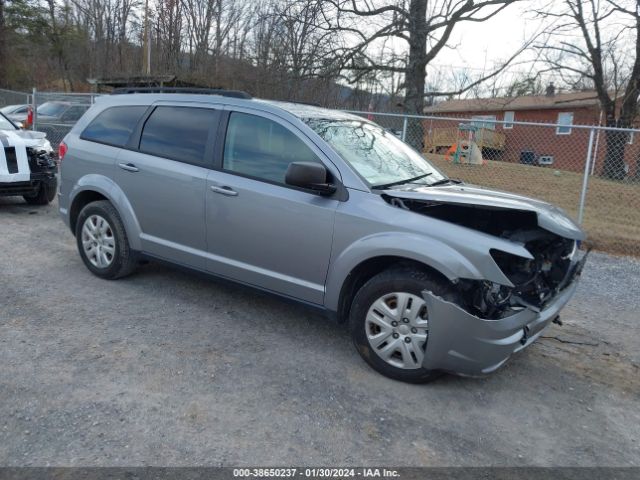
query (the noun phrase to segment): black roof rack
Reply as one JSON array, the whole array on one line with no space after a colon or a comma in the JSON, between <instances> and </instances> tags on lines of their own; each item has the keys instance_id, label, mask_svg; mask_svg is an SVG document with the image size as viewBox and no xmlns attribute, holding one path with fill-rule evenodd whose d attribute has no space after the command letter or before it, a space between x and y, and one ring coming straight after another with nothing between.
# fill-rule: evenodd
<instances>
[{"instance_id":1,"label":"black roof rack","mask_svg":"<svg viewBox=\"0 0 640 480\"><path fill-rule=\"evenodd\" d=\"M289 103L304 105L318 107L322 108L322 106L321 104L317 102L303 101L289 101Z\"/></svg>"},{"instance_id":2,"label":"black roof rack","mask_svg":"<svg viewBox=\"0 0 640 480\"><path fill-rule=\"evenodd\" d=\"M180 93L193 94L216 95L242 99L251 99L252 97L246 92L235 90L201 88L178 87L124 87L114 89L111 93L112 95L121 94L148 93Z\"/></svg>"}]
</instances>

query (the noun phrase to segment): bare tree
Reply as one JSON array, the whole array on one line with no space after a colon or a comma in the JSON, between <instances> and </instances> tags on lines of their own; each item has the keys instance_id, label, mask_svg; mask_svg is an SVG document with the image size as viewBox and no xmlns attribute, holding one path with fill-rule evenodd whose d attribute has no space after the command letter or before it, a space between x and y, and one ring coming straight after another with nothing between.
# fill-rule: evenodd
<instances>
[{"instance_id":1,"label":"bare tree","mask_svg":"<svg viewBox=\"0 0 640 480\"><path fill-rule=\"evenodd\" d=\"M126 71L130 65L127 58L129 26L135 10L140 8L141 2L137 0L118 0L116 4L117 24L117 42L119 66L120 71Z\"/></svg>"},{"instance_id":2,"label":"bare tree","mask_svg":"<svg viewBox=\"0 0 640 480\"><path fill-rule=\"evenodd\" d=\"M394 0L392 5L373 5L384 0L270 0L250 3L239 0L151 0L150 15L153 73L170 73L201 84L245 89L260 96L324 103L328 105L366 108L375 100L374 108L397 107L420 113L426 97L433 100L433 92L425 92L426 65L445 48L452 48L449 39L454 25L464 21L474 22L489 19L515 0ZM59 85L62 78L65 88L86 87L85 79L97 76L120 76L139 71L143 40L139 0L11 0L9 6L20 2L20 10L7 8L12 45L19 45L23 53L17 61L11 54L11 63L0 62L1 67L10 69L23 86ZM466 74L459 89L477 88L481 79ZM335 81L339 78L350 80L353 89ZM26 67L33 64L47 65L34 72ZM39 28L25 27L30 21ZM430 84L447 85L439 80Z\"/></svg>"},{"instance_id":3,"label":"bare tree","mask_svg":"<svg viewBox=\"0 0 640 480\"><path fill-rule=\"evenodd\" d=\"M182 3L178 0L159 0L156 5L156 32L156 44L159 51L155 54L157 70L161 72L174 72L179 70L180 65L183 41L183 18Z\"/></svg>"},{"instance_id":4,"label":"bare tree","mask_svg":"<svg viewBox=\"0 0 640 480\"><path fill-rule=\"evenodd\" d=\"M449 0L410 0L376 6L373 2L356 2L356 0L324 0L332 7L336 14L335 28L351 34L358 41L353 45L346 46L343 57L343 68L354 71L356 77L369 71L401 73L405 78L405 106L411 113L421 113L424 105L426 76L426 68L449 43L455 26L464 22L481 22L490 19L518 0L495 0L471 1ZM371 50L376 48L376 43L389 38L406 43L409 53L403 56L389 51L382 61L374 59ZM364 22L370 28L360 28ZM356 58L360 60L360 64L355 63Z\"/></svg>"},{"instance_id":5,"label":"bare tree","mask_svg":"<svg viewBox=\"0 0 640 480\"><path fill-rule=\"evenodd\" d=\"M517 97L525 95L541 95L545 92L541 81L538 75L526 75L517 77L509 84L505 87L505 96L510 97Z\"/></svg>"},{"instance_id":6,"label":"bare tree","mask_svg":"<svg viewBox=\"0 0 640 480\"><path fill-rule=\"evenodd\" d=\"M538 12L541 17L553 20L554 24L549 30L548 42L538 46L545 54L545 62L549 65L548 69L559 73L567 84L573 84L588 81L595 90L607 125L611 127L631 127L638 113L640 90L640 0L564 0L560 5L554 1ZM624 156L628 133L609 130L606 135L606 155L602 175L612 179L622 179L626 176Z\"/></svg>"},{"instance_id":7,"label":"bare tree","mask_svg":"<svg viewBox=\"0 0 640 480\"><path fill-rule=\"evenodd\" d=\"M348 38L341 53L341 68L352 73L352 81L370 72L394 72L404 76L404 107L407 112L422 114L426 96L435 92L425 92L427 67L450 43L450 39L455 27L463 22L483 22L497 15L517 0L397 0L391 4L373 0L324 0L327 27L345 34ZM380 62L372 53L387 39L393 39L392 44L403 43L406 47L407 55L398 55L392 46ZM470 89L499 72L500 68L490 74L470 82L463 88ZM413 138L421 137L419 123L409 128L417 130L409 136ZM436 92L443 94L452 92Z\"/></svg>"},{"instance_id":8,"label":"bare tree","mask_svg":"<svg viewBox=\"0 0 640 480\"><path fill-rule=\"evenodd\" d=\"M73 81L70 69L69 52L69 30L73 28L70 21L69 7L65 5L59 6L55 0L45 0L45 6L48 17L49 27L46 33L51 46L52 53L59 66L62 81L65 87L68 85L69 89L73 90Z\"/></svg>"},{"instance_id":9,"label":"bare tree","mask_svg":"<svg viewBox=\"0 0 640 480\"><path fill-rule=\"evenodd\" d=\"M332 47L335 33L323 28L321 19L323 14L322 2L317 0L295 0L291 1L285 1L275 4L271 15L277 20L276 37L276 47L280 52L282 63L291 81L291 98L295 100L300 98L303 93L302 88L303 82L307 79L317 77L326 72L327 64L334 55Z\"/></svg>"},{"instance_id":10,"label":"bare tree","mask_svg":"<svg viewBox=\"0 0 640 480\"><path fill-rule=\"evenodd\" d=\"M209 51L210 37L212 27L215 14L215 9L217 4L216 0L182 0L184 11L186 15L187 26L190 44L193 49L193 54L191 60L191 69L197 71L205 61Z\"/></svg>"}]
</instances>

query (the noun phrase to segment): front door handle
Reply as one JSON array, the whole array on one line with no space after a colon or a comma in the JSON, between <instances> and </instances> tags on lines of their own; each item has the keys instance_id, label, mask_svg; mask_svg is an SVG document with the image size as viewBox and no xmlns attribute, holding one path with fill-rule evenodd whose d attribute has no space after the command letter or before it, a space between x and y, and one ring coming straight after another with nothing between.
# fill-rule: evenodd
<instances>
[{"instance_id":1,"label":"front door handle","mask_svg":"<svg viewBox=\"0 0 640 480\"><path fill-rule=\"evenodd\" d=\"M219 187L217 186L211 186L210 188L213 192L229 196L237 196L239 192L237 192L230 187L226 186Z\"/></svg>"},{"instance_id":2,"label":"front door handle","mask_svg":"<svg viewBox=\"0 0 640 480\"><path fill-rule=\"evenodd\" d=\"M119 167L127 171L132 172L138 172L139 170L134 164L130 163L119 163Z\"/></svg>"}]
</instances>

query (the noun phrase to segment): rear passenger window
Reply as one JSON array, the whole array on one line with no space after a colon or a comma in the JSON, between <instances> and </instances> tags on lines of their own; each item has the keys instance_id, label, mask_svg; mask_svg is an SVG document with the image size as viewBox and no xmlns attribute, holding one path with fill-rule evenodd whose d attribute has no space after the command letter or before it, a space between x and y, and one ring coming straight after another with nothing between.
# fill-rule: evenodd
<instances>
[{"instance_id":1,"label":"rear passenger window","mask_svg":"<svg viewBox=\"0 0 640 480\"><path fill-rule=\"evenodd\" d=\"M211 109L188 107L157 107L147 120L142 132L139 148L142 152L194 164L203 164L206 145L211 127L216 118L217 111Z\"/></svg>"},{"instance_id":2,"label":"rear passenger window","mask_svg":"<svg viewBox=\"0 0 640 480\"><path fill-rule=\"evenodd\" d=\"M265 180L285 184L285 172L291 162L319 162L317 156L303 141L285 127L274 121L261 117L243 113L235 112L230 115L228 124L224 151L223 168L241 174Z\"/></svg>"},{"instance_id":3,"label":"rear passenger window","mask_svg":"<svg viewBox=\"0 0 640 480\"><path fill-rule=\"evenodd\" d=\"M85 129L81 135L81 139L117 146L124 146L127 142L133 130L148 107L142 106L122 106L120 107L111 107L101 112Z\"/></svg>"}]
</instances>

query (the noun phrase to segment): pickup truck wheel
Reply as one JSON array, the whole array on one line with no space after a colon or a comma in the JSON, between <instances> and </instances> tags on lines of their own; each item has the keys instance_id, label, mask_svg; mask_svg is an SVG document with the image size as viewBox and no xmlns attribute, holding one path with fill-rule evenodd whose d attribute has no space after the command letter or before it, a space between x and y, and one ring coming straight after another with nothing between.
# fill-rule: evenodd
<instances>
[{"instance_id":1,"label":"pickup truck wheel","mask_svg":"<svg viewBox=\"0 0 640 480\"><path fill-rule=\"evenodd\" d=\"M349 325L352 338L357 350L364 360L379 373L394 379L411 383L425 383L439 376L441 372L425 369L422 364L428 344L428 312L421 292L426 289L453 301L456 295L453 289L427 272L413 267L395 267L377 274L364 284L354 297L350 312Z\"/></svg>"},{"instance_id":2,"label":"pickup truck wheel","mask_svg":"<svg viewBox=\"0 0 640 480\"><path fill-rule=\"evenodd\" d=\"M130 248L124 226L117 211L110 202L103 200L90 203L81 210L76 223L76 239L79 252L82 259L89 270L97 276L106 279L117 279L132 273L137 265L137 255Z\"/></svg>"},{"instance_id":3,"label":"pickup truck wheel","mask_svg":"<svg viewBox=\"0 0 640 480\"><path fill-rule=\"evenodd\" d=\"M55 179L46 182L44 181L41 182L36 194L32 196L23 196L24 200L31 205L46 205L53 201L56 195L57 187L57 183Z\"/></svg>"}]
</instances>

